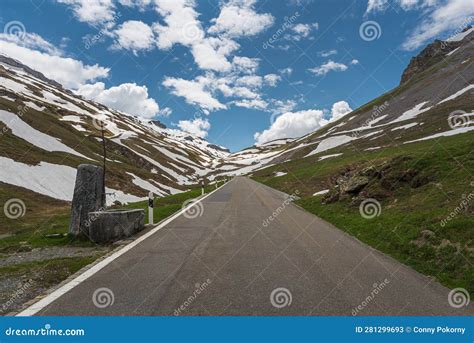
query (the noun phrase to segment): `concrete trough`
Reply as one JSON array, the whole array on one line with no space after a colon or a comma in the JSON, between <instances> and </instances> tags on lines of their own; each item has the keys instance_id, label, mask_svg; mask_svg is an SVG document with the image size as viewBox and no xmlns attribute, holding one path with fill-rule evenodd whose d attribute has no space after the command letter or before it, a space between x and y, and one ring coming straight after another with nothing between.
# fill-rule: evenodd
<instances>
[{"instance_id":1,"label":"concrete trough","mask_svg":"<svg viewBox=\"0 0 474 343\"><path fill-rule=\"evenodd\" d=\"M89 213L88 221L89 229L89 237L93 242L102 243L113 242L123 238L129 237L140 231L144 228L145 212L141 209L136 209L132 210L112 210L92 212Z\"/></svg>"}]
</instances>

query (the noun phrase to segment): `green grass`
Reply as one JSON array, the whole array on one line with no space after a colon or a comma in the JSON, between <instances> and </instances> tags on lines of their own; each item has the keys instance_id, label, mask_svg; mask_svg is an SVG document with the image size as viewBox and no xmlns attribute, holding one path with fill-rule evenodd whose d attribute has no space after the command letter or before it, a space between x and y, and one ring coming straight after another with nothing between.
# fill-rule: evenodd
<instances>
[{"instance_id":1,"label":"green grass","mask_svg":"<svg viewBox=\"0 0 474 343\"><path fill-rule=\"evenodd\" d=\"M317 156L293 161L259 171L253 176L256 180L288 193L298 191L302 198L297 201L299 205L370 245L425 274L436 277L440 282L449 287L463 287L474 292L474 200L443 227L440 223L470 194L474 194L474 162L472 144L474 140L474 133L467 133L451 137L447 137L385 149L379 152L358 152L349 147L341 150L344 154L340 157L319 161ZM369 184L369 193L382 195L377 198L383 207L380 216L373 219L365 219L359 213L358 203L348 199L325 205L321 203L322 196L315 197L311 195L318 191L331 188L335 177L347 168L358 168L392 160L396 157L403 157L407 160L399 165L400 171L413 168L430 181L417 189L402 184L393 191L382 190L377 184ZM430 230L436 233L429 243L419 247L411 242L418 239L422 230ZM279 177L272 177L275 171L285 171L287 175ZM442 244L443 240L449 240L450 244ZM318 155L335 153L330 151Z\"/></svg>"}]
</instances>

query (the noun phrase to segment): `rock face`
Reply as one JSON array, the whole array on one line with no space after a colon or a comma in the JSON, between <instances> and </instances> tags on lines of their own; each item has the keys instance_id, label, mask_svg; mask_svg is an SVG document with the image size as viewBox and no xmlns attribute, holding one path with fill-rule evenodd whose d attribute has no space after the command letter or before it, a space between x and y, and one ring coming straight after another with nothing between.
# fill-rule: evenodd
<instances>
[{"instance_id":1,"label":"rock face","mask_svg":"<svg viewBox=\"0 0 474 343\"><path fill-rule=\"evenodd\" d=\"M69 233L74 236L77 236L81 234L88 235L89 233L89 213L105 209L105 198L103 180L103 168L98 166L87 164L83 164L78 167L71 209L71 220L69 229Z\"/></svg>"},{"instance_id":2,"label":"rock face","mask_svg":"<svg viewBox=\"0 0 474 343\"><path fill-rule=\"evenodd\" d=\"M88 216L88 221L89 231L88 235L91 240L96 243L103 243L112 242L127 237L131 236L144 228L144 221L145 215L144 210L138 209L134 210L128 210L106 211L90 212Z\"/></svg>"}]
</instances>

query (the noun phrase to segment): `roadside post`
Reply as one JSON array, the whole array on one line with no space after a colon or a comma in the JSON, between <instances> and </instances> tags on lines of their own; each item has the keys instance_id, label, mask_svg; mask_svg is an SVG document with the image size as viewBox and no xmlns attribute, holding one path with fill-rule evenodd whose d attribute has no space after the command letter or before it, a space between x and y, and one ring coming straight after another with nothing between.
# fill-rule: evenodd
<instances>
[{"instance_id":1,"label":"roadside post","mask_svg":"<svg viewBox=\"0 0 474 343\"><path fill-rule=\"evenodd\" d=\"M153 214L154 200L154 196L153 192L150 191L148 195L149 200L148 203L148 213L149 221L148 219L149 224L153 224Z\"/></svg>"},{"instance_id":2,"label":"roadside post","mask_svg":"<svg viewBox=\"0 0 474 343\"><path fill-rule=\"evenodd\" d=\"M205 181L201 180L201 195L204 195L205 191L204 193L204 182Z\"/></svg>"}]
</instances>

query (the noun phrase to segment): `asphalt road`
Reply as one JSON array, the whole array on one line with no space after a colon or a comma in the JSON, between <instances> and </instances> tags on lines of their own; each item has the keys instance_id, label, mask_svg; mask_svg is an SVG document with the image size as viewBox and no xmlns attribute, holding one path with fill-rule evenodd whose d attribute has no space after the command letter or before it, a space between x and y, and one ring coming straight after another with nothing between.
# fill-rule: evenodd
<instances>
[{"instance_id":1,"label":"asphalt road","mask_svg":"<svg viewBox=\"0 0 474 343\"><path fill-rule=\"evenodd\" d=\"M180 216L90 277L67 292L38 313L40 315L354 315L473 315L473 307L453 308L448 304L448 294L450 290L351 237L333 226L287 201L287 195L243 177L237 177L209 196L193 209L201 215L194 218ZM108 296L100 293L107 287Z\"/></svg>"}]
</instances>

